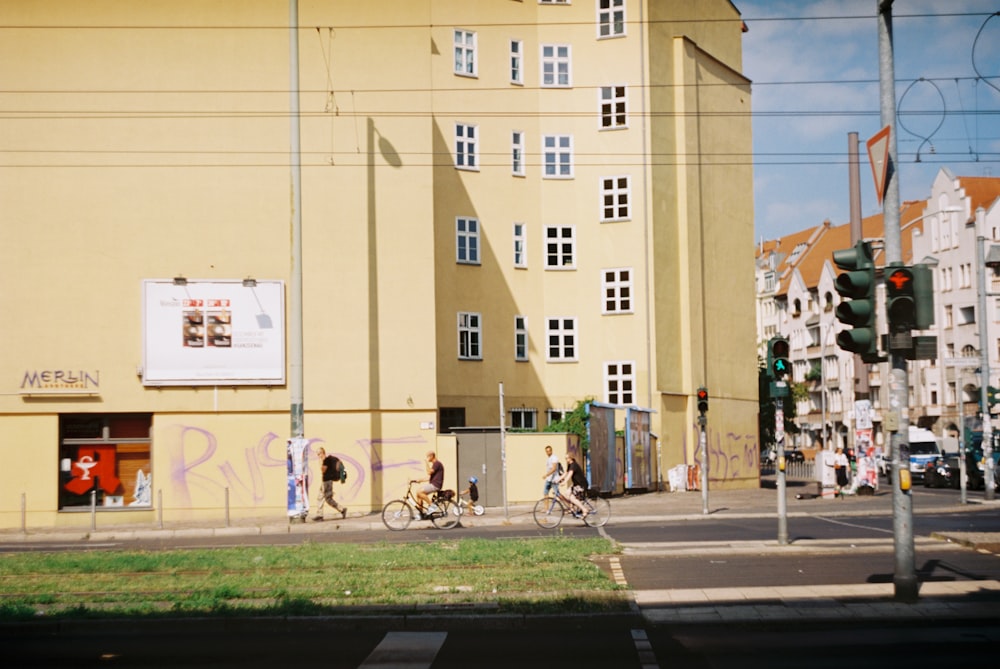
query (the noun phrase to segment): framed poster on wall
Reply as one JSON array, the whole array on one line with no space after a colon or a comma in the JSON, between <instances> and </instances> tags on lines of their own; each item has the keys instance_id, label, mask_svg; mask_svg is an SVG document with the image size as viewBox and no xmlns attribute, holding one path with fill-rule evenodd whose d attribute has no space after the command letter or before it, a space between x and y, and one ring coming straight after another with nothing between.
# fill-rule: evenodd
<instances>
[{"instance_id":1,"label":"framed poster on wall","mask_svg":"<svg viewBox=\"0 0 1000 669\"><path fill-rule=\"evenodd\" d=\"M182 281L168 280L143 280L143 383L148 386L185 385L284 385L285 379L284 285L282 281Z\"/></svg>"}]
</instances>

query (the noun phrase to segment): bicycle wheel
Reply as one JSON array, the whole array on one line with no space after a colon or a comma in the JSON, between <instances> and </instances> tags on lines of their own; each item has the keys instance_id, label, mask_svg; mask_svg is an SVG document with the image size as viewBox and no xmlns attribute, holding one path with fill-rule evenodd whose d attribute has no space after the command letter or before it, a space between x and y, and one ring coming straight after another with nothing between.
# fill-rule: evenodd
<instances>
[{"instance_id":1,"label":"bicycle wheel","mask_svg":"<svg viewBox=\"0 0 1000 669\"><path fill-rule=\"evenodd\" d=\"M411 507L403 500L394 500L387 503L382 510L382 520L384 524L389 530L396 531L400 531L404 530L409 526L413 519L413 512Z\"/></svg>"},{"instance_id":2,"label":"bicycle wheel","mask_svg":"<svg viewBox=\"0 0 1000 669\"><path fill-rule=\"evenodd\" d=\"M430 515L432 522L437 529L451 529L458 525L460 518L459 514L455 508L455 504L447 500L440 500L436 503L440 510L431 514Z\"/></svg>"},{"instance_id":3,"label":"bicycle wheel","mask_svg":"<svg viewBox=\"0 0 1000 669\"><path fill-rule=\"evenodd\" d=\"M477 516L482 516L485 512L485 508L481 505L476 504L472 507L473 513Z\"/></svg>"},{"instance_id":4,"label":"bicycle wheel","mask_svg":"<svg viewBox=\"0 0 1000 669\"><path fill-rule=\"evenodd\" d=\"M611 512L610 502L606 499L598 496L586 500L585 505L589 511L588 515L584 518L584 522L589 526L594 527L601 527L605 525L610 518Z\"/></svg>"},{"instance_id":5,"label":"bicycle wheel","mask_svg":"<svg viewBox=\"0 0 1000 669\"><path fill-rule=\"evenodd\" d=\"M565 510L562 504L556 499L549 497L545 497L536 502L533 512L533 516L535 521L538 526L544 529L552 529L556 527L561 523Z\"/></svg>"}]
</instances>

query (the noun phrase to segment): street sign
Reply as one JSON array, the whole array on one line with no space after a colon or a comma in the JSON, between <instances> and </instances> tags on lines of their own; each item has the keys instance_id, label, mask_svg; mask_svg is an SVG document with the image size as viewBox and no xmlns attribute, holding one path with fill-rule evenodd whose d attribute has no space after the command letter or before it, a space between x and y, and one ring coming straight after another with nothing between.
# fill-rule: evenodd
<instances>
[{"instance_id":1,"label":"street sign","mask_svg":"<svg viewBox=\"0 0 1000 669\"><path fill-rule=\"evenodd\" d=\"M941 365L948 367L957 367L971 369L975 369L979 367L981 362L980 358L963 357L961 358L946 358L941 360Z\"/></svg>"},{"instance_id":2,"label":"street sign","mask_svg":"<svg viewBox=\"0 0 1000 669\"><path fill-rule=\"evenodd\" d=\"M891 126L887 125L866 142L867 150L875 184L875 191L878 203L881 206L883 198L888 165L890 130Z\"/></svg>"}]
</instances>

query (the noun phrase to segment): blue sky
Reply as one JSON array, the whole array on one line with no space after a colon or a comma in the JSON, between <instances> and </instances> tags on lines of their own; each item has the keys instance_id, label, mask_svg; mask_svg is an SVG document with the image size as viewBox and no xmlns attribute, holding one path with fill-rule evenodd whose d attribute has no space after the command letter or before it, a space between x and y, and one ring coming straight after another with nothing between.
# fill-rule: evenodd
<instances>
[{"instance_id":1,"label":"blue sky","mask_svg":"<svg viewBox=\"0 0 1000 669\"><path fill-rule=\"evenodd\" d=\"M862 216L880 213L864 143L880 130L877 0L733 0L750 29L743 41L743 72L752 81L755 221L755 239L773 239L829 220L838 225L849 221L848 132L859 133ZM944 166L957 176L1000 176L1000 15L1000 0L896 0L893 5L893 37L898 118L897 131L901 201L926 199L934 176Z\"/></svg>"}]
</instances>

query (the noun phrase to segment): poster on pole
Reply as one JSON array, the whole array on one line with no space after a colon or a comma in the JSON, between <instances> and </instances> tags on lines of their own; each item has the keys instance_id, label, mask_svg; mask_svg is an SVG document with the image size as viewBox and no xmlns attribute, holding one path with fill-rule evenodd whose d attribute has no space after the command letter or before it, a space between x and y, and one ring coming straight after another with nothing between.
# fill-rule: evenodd
<instances>
[{"instance_id":1,"label":"poster on pole","mask_svg":"<svg viewBox=\"0 0 1000 669\"><path fill-rule=\"evenodd\" d=\"M142 286L143 384L149 386L188 385L283 385L285 380L284 283L280 281L216 281L144 280Z\"/></svg>"}]
</instances>

